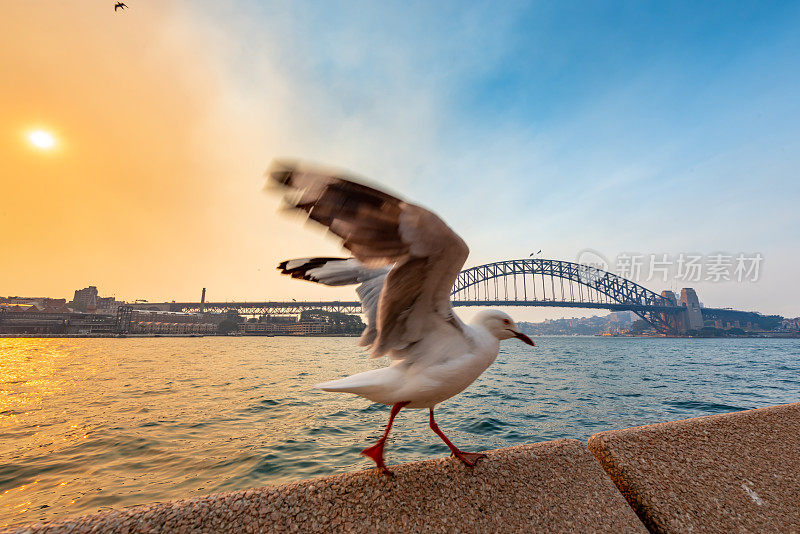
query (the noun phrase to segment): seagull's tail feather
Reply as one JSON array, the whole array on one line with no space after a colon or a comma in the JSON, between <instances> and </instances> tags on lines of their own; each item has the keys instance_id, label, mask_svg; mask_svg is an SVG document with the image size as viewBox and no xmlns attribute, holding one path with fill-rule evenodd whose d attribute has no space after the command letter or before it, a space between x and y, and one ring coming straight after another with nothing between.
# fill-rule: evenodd
<instances>
[{"instance_id":1,"label":"seagull's tail feather","mask_svg":"<svg viewBox=\"0 0 800 534\"><path fill-rule=\"evenodd\" d=\"M313 388L333 392L346 392L361 395L371 399L377 394L387 389L391 384L397 372L391 367L386 367L367 371L336 380L317 384Z\"/></svg>"}]
</instances>

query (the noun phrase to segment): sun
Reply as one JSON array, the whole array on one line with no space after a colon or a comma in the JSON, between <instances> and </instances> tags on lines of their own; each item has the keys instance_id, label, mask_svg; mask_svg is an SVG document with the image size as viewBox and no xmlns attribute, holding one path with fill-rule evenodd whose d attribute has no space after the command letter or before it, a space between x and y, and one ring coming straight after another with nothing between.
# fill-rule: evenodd
<instances>
[{"instance_id":1,"label":"sun","mask_svg":"<svg viewBox=\"0 0 800 534\"><path fill-rule=\"evenodd\" d=\"M50 132L43 130L34 130L28 133L28 139L31 144L37 148L44 150L48 150L54 148L56 143L55 137Z\"/></svg>"}]
</instances>

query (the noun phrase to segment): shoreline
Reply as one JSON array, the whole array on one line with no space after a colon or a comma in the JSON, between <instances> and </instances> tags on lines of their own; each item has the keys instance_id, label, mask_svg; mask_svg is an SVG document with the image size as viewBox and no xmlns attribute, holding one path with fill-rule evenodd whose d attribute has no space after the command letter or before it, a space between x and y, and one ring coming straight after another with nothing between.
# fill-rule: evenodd
<instances>
[{"instance_id":1,"label":"shoreline","mask_svg":"<svg viewBox=\"0 0 800 534\"><path fill-rule=\"evenodd\" d=\"M17 339L86 338L198 338L209 337L240 338L261 337L320 338L357 338L361 335L353 334L304 334L300 335L286 334L272 334L268 335L252 334L231 335L227 334L104 334L100 333L90 334L0 334L0 339ZM800 339L800 334L794 333L765 333L756 335L718 336L670 336L648 335L614 335L592 334L579 335L561 334L529 334L536 337L581 338L614 338L643 339L700 339L704 340L749 339Z\"/></svg>"},{"instance_id":2,"label":"shoreline","mask_svg":"<svg viewBox=\"0 0 800 534\"><path fill-rule=\"evenodd\" d=\"M214 337L234 338L247 337L312 337L316 338L323 337L348 337L357 338L361 335L349 334L313 334L295 335L289 334L257 335L240 334L242 335L216 334L108 334L97 333L93 334L0 334L0 339L7 338L25 338L36 339L59 338L191 338Z\"/></svg>"}]
</instances>

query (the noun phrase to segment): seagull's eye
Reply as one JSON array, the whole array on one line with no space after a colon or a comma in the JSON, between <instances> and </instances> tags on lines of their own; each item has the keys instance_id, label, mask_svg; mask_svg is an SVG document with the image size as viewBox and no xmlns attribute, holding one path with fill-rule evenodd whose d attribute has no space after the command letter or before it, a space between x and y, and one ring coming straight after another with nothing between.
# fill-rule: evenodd
<instances>
[{"instance_id":1,"label":"seagull's eye","mask_svg":"<svg viewBox=\"0 0 800 534\"><path fill-rule=\"evenodd\" d=\"M503 322L506 325L510 325L510 320L508 319L504 319Z\"/></svg>"}]
</instances>

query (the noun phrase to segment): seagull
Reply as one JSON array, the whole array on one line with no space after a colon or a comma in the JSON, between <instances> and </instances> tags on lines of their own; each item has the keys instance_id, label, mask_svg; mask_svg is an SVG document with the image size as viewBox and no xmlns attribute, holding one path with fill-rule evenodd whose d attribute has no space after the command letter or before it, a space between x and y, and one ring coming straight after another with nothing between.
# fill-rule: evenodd
<instances>
[{"instance_id":1,"label":"seagull","mask_svg":"<svg viewBox=\"0 0 800 534\"><path fill-rule=\"evenodd\" d=\"M482 311L467 325L453 311L450 295L454 282L467 258L469 250L465 242L434 213L338 172L290 162L274 162L268 174L270 183L283 194L287 210L302 213L339 238L352 257L322 257L287 260L278 265L282 274L330 286L355 285L367 323L358 344L370 348L372 358L388 356L392 362L387 367L370 370L313 386L324 391L353 393L374 402L391 406L388 422L380 439L361 453L374 461L379 472L392 476L384 460L385 444L395 418L403 408L429 409L429 427L444 441L454 456L471 468L484 454L461 451L447 438L435 421L434 408L440 403L462 392L492 364L498 355L500 341L515 338L535 347L534 342L520 331L510 316L500 310Z\"/></svg>"},{"instance_id":2,"label":"seagull","mask_svg":"<svg viewBox=\"0 0 800 534\"><path fill-rule=\"evenodd\" d=\"M114 6L115 13L119 9L123 9L123 10L128 7L127 5L122 2L117 2Z\"/></svg>"}]
</instances>

